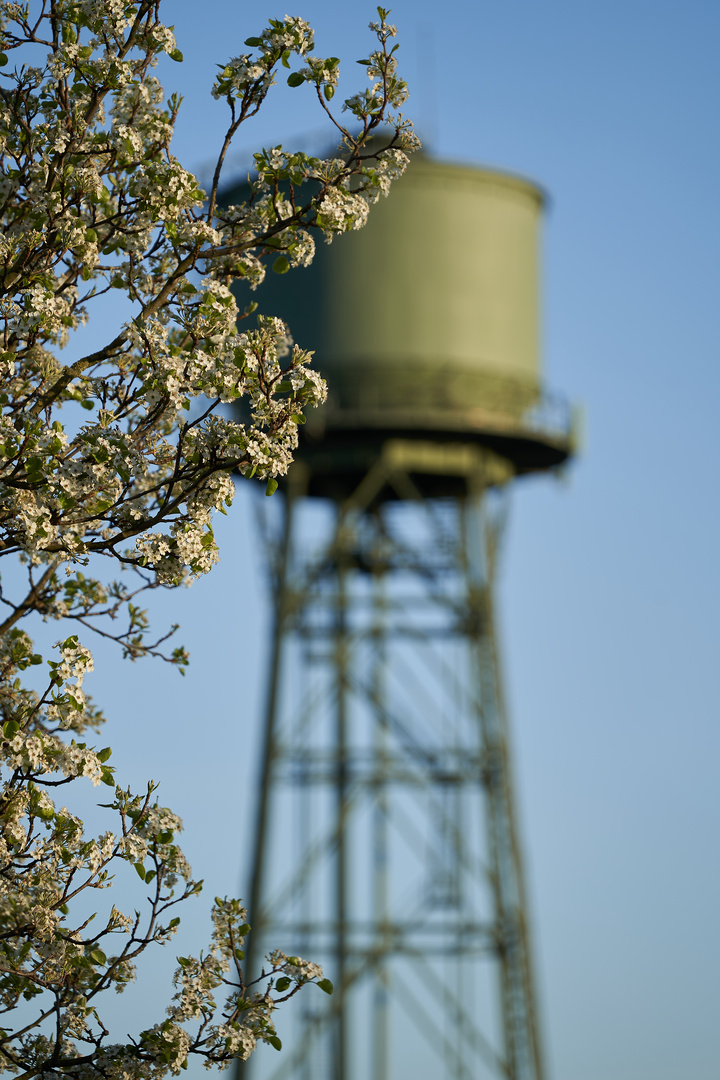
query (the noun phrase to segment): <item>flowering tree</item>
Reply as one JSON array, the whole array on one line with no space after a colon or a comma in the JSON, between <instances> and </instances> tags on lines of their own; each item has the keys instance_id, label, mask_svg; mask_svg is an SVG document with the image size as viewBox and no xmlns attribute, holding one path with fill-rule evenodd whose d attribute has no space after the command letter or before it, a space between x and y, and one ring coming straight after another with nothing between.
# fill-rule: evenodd
<instances>
[{"instance_id":1,"label":"flowering tree","mask_svg":"<svg viewBox=\"0 0 720 1080\"><path fill-rule=\"evenodd\" d=\"M101 995L131 982L137 955L176 933L177 905L200 890L175 840L181 821L155 800L153 784L140 796L116 783L108 749L91 745L103 717L82 690L93 657L80 638L93 632L117 642L126 657L159 656L183 669L187 654L152 636L137 595L159 587L173 587L208 571L217 559L211 515L232 503L234 471L264 479L270 494L289 465L305 408L323 401L325 386L280 320L239 312L229 284L239 278L260 286L269 262L278 273L311 261L315 241L363 225L370 205L404 169L414 136L399 113L407 89L397 73L386 10L371 27L378 41L366 64L371 85L343 103L349 125L331 111L340 61L311 56L313 33L301 18L276 19L218 74L212 93L229 107L229 123L209 192L169 152L180 99L166 101L153 69L161 53L182 60L171 29L160 22L160 0L38 0L0 4L0 373L0 555L13 563L0 588L0 1011L0 1064L20 1076L147 1077L179 1072L191 1054L220 1067L249 1054L259 1038L279 1048L272 1011L308 981L332 989L314 964L273 952L256 979L241 969L247 917L239 901L216 899L209 952L180 960L168 1016L124 1044L113 1044L101 1017ZM310 87L343 147L328 160L274 148L255 154L257 173L245 204L224 206L218 196L224 159L237 131L259 108L284 67L290 87ZM112 828L88 839L80 819L50 794L83 778L108 785ZM129 303L128 319L99 350L83 356L75 331L85 323L96 299L114 289ZM133 866L147 901L130 917L113 906L95 917L87 904L124 863ZM23 624L33 617L70 623L49 658L38 654ZM240 424L217 409L247 396L251 423Z\"/></svg>"}]
</instances>

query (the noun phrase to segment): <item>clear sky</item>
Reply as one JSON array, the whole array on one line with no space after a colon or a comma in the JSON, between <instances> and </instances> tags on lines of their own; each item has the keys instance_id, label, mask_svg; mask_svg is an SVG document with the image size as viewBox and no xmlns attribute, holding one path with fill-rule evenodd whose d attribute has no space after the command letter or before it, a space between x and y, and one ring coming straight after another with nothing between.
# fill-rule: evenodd
<instances>
[{"instance_id":1,"label":"clear sky","mask_svg":"<svg viewBox=\"0 0 720 1080\"><path fill-rule=\"evenodd\" d=\"M399 29L400 63L412 89L408 109L436 157L505 168L535 178L551 195L544 237L544 349L548 386L585 406L587 442L565 481L533 480L517 485L501 587L502 629L551 1079L558 1080L717 1080L720 948L718 611L720 607L718 477L720 221L718 141L720 6L708 0L607 0L601 5L566 1L398 0L391 14ZM127 669L103 654L88 688L108 709L115 765L131 780L162 779L162 797L187 820L186 851L211 894L246 890L257 728L266 652L267 596L250 503L244 492L219 531L223 561L211 577L156 604L156 620L180 621L193 660L187 679L150 663ZM262 0L251 6L225 0L166 0L166 20L174 23L185 63L164 65L166 87L186 94L175 150L184 164L206 172L224 128L224 106L208 97L215 64L242 50L242 40L285 11ZM311 0L295 10L317 28L317 53L345 59L343 87L360 86L373 6ZM241 139L235 166L262 144L317 145L325 129L309 95L278 93ZM138 994L143 1021L159 1018L160 974L151 974ZM204 935L199 904L190 935Z\"/></svg>"}]
</instances>

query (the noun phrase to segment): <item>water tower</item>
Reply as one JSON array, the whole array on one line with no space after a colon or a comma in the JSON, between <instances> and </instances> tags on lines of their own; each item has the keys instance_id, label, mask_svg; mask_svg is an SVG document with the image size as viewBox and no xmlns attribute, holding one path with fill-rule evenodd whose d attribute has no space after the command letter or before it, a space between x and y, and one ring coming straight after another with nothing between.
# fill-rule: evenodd
<instances>
[{"instance_id":1,"label":"water tower","mask_svg":"<svg viewBox=\"0 0 720 1080\"><path fill-rule=\"evenodd\" d=\"M267 536L272 565L275 620L258 796L250 916L254 928L253 971L271 944L322 963L336 987L332 999L309 989L293 1004L297 1031L283 1018L284 1053L260 1052L249 1066L254 1077L343 1080L427 1078L542 1080L543 1070L522 859L493 611L493 588L508 492L517 476L558 469L572 454L571 426L566 412L543 393L538 346L538 229L544 197L534 185L511 175L416 158L389 197L373 208L367 228L319 247L313 266L272 280L262 292L260 311L285 317L297 342L316 351L316 364L330 384L328 404L310 419L282 496L266 502L281 518Z\"/></svg>"}]
</instances>

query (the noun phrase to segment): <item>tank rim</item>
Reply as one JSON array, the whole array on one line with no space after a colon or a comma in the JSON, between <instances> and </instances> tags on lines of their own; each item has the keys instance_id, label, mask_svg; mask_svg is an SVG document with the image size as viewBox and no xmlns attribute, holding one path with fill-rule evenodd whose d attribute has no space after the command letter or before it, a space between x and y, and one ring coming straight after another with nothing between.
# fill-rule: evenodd
<instances>
[{"instance_id":1,"label":"tank rim","mask_svg":"<svg viewBox=\"0 0 720 1080\"><path fill-rule=\"evenodd\" d=\"M479 182L495 182L500 186L504 186L532 194L543 209L550 204L550 196L547 188L525 174L509 169L466 161L439 159L421 152L417 152L410 157L410 164L404 178L417 175L418 167L428 166L436 173L443 171L454 174L462 173Z\"/></svg>"}]
</instances>

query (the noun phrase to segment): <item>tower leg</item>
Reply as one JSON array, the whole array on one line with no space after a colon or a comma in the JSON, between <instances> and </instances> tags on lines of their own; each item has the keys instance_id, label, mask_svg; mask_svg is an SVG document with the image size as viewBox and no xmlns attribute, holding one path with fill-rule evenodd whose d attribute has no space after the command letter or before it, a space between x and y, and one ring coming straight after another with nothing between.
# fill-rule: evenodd
<instances>
[{"instance_id":1,"label":"tower leg","mask_svg":"<svg viewBox=\"0 0 720 1080\"><path fill-rule=\"evenodd\" d=\"M543 1072L536 1013L522 861L514 805L508 723L503 700L494 612L494 566L500 539L487 512L487 499L480 484L472 485L464 508L467 566L467 608L470 613L469 634L473 642L475 661L477 715L481 733L487 812L486 816L494 886L495 929L500 967L500 979L506 1063L510 1077L531 1077L542 1080Z\"/></svg>"}]
</instances>

